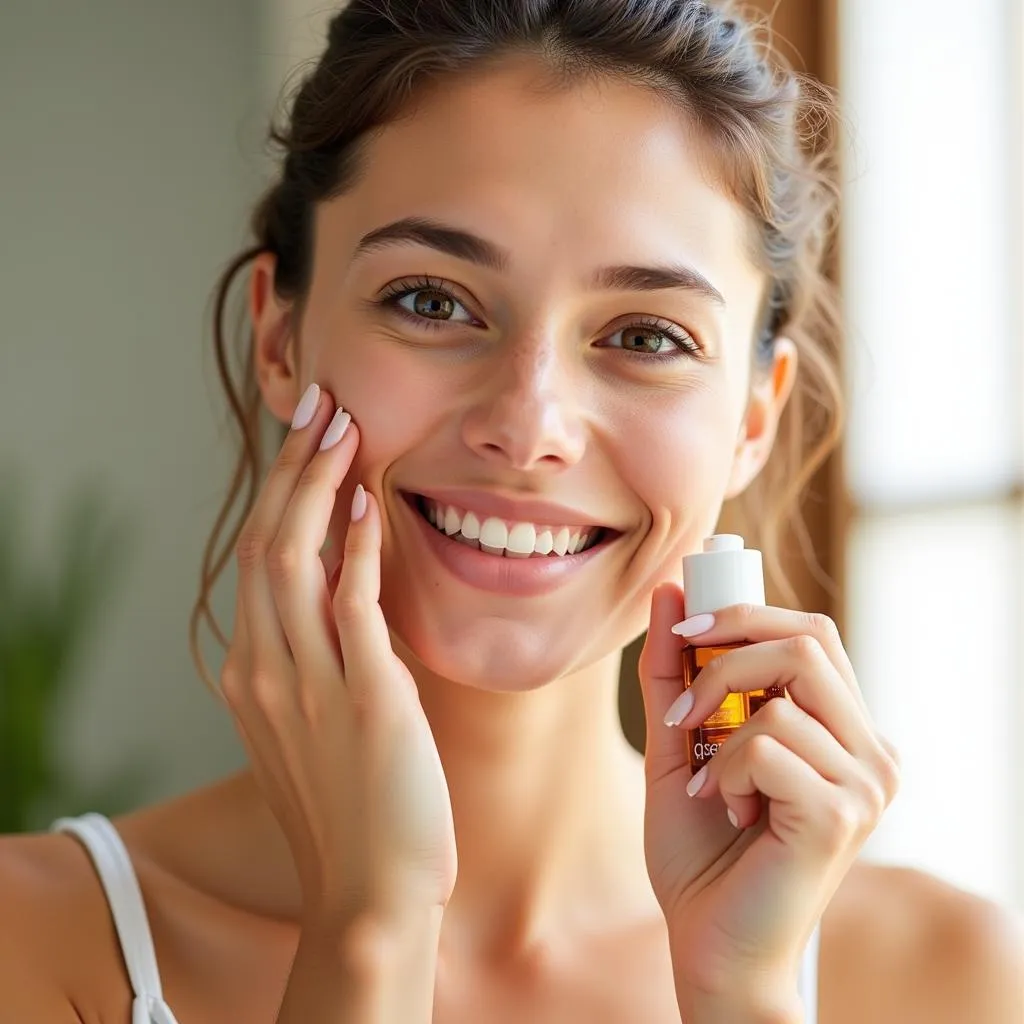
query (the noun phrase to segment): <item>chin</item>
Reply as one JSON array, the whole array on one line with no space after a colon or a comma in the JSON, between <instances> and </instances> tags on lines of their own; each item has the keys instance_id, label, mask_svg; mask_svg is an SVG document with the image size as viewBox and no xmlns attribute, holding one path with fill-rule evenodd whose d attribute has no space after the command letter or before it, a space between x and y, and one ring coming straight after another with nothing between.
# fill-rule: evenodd
<instances>
[{"instance_id":1,"label":"chin","mask_svg":"<svg viewBox=\"0 0 1024 1024\"><path fill-rule=\"evenodd\" d=\"M396 650L406 661L415 676L419 668L430 675L481 691L508 693L533 691L601 659L604 653L593 649L593 637L582 636L558 623L552 623L550 628L538 628L536 623L480 615L469 622L436 615L417 615L410 607L384 609L396 641Z\"/></svg>"}]
</instances>

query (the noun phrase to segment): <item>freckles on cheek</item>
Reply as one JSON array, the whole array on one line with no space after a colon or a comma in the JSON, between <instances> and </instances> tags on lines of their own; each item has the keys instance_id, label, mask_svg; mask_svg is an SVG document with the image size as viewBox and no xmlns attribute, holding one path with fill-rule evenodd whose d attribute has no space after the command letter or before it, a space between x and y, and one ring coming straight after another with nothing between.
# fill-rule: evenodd
<instances>
[{"instance_id":1,"label":"freckles on cheek","mask_svg":"<svg viewBox=\"0 0 1024 1024\"><path fill-rule=\"evenodd\" d=\"M629 447L631 475L636 492L648 507L663 530L676 530L682 525L701 522L719 507L728 480L735 448L735 437L730 420L713 394L688 395L666 407L652 402L641 415L637 437Z\"/></svg>"}]
</instances>

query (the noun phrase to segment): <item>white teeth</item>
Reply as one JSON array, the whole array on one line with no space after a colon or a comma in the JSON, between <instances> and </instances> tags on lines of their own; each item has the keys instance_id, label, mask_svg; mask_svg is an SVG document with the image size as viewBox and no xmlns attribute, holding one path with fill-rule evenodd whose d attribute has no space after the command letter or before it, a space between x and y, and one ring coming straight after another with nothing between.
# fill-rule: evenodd
<instances>
[{"instance_id":1,"label":"white teeth","mask_svg":"<svg viewBox=\"0 0 1024 1024\"><path fill-rule=\"evenodd\" d=\"M536 528L530 523L516 523L509 533L506 545L508 552L518 556L527 557L533 553L536 541Z\"/></svg>"},{"instance_id":2,"label":"white teeth","mask_svg":"<svg viewBox=\"0 0 1024 1024\"><path fill-rule=\"evenodd\" d=\"M459 515L454 507L449 506L445 513L443 527L445 532L450 536L460 531L461 524Z\"/></svg>"},{"instance_id":3,"label":"white teeth","mask_svg":"<svg viewBox=\"0 0 1024 1024\"><path fill-rule=\"evenodd\" d=\"M594 529L546 526L539 526L525 522L509 523L496 517L480 518L477 514L427 499L422 506L427 519L436 528L455 540L497 556L524 558L554 554L560 556L570 555L584 550L593 534Z\"/></svg>"},{"instance_id":4,"label":"white teeth","mask_svg":"<svg viewBox=\"0 0 1024 1024\"><path fill-rule=\"evenodd\" d=\"M478 518L471 512L467 512L463 520L461 532L467 539L474 540L478 540L480 536L480 531L481 527Z\"/></svg>"},{"instance_id":5,"label":"white teeth","mask_svg":"<svg viewBox=\"0 0 1024 1024\"><path fill-rule=\"evenodd\" d=\"M508 538L508 529L503 521L493 517L488 517L481 525L479 538L481 546L493 549L502 550L507 546Z\"/></svg>"}]
</instances>

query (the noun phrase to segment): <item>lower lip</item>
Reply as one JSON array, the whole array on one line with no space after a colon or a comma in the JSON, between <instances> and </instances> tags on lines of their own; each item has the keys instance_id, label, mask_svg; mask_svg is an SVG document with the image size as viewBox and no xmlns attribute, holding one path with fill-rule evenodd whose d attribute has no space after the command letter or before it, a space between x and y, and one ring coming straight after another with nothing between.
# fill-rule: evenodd
<instances>
[{"instance_id":1,"label":"lower lip","mask_svg":"<svg viewBox=\"0 0 1024 1024\"><path fill-rule=\"evenodd\" d=\"M614 537L604 540L582 552L573 555L514 558L492 555L452 539L435 528L414 508L407 502L403 502L410 515L414 518L430 549L454 577L471 586L487 592L520 596L535 596L548 593L567 583L614 541Z\"/></svg>"}]
</instances>

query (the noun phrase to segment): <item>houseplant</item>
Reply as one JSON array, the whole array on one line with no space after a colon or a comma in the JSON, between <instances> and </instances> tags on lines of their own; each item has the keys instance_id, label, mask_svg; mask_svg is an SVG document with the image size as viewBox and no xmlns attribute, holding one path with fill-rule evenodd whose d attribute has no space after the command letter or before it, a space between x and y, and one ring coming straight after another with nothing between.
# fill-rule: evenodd
<instances>
[{"instance_id":1,"label":"houseplant","mask_svg":"<svg viewBox=\"0 0 1024 1024\"><path fill-rule=\"evenodd\" d=\"M79 486L61 507L45 558L30 554L26 489L23 474L10 470L0 475L0 834L41 829L57 814L77 814L89 809L113 814L130 804L146 782L137 765L123 768L97 785L83 785L61 759L56 733L60 710L80 681L80 660L117 587L130 549L130 531L125 520L112 515L96 487Z\"/></svg>"}]
</instances>

